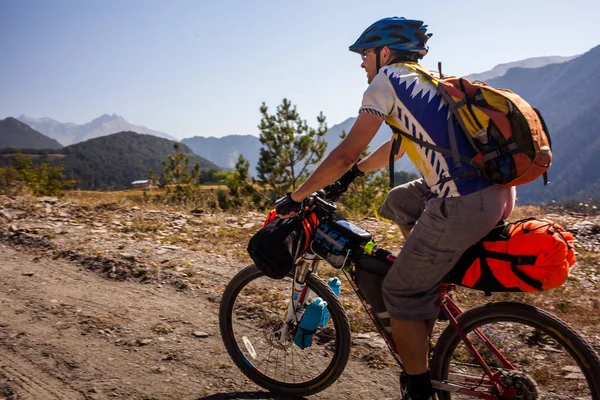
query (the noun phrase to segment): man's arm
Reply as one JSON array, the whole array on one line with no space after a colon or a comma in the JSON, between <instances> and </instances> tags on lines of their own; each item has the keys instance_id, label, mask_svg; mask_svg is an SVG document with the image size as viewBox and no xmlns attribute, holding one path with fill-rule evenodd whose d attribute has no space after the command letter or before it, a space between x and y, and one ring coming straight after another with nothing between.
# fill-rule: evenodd
<instances>
[{"instance_id":1,"label":"man's arm","mask_svg":"<svg viewBox=\"0 0 600 400\"><path fill-rule=\"evenodd\" d=\"M384 143L367 157L360 161L358 165L359 170L364 173L374 171L380 169L389 165L389 158L392 146L393 138ZM400 148L398 153L395 157L395 161L401 158L404 154L404 150Z\"/></svg>"},{"instance_id":2,"label":"man's arm","mask_svg":"<svg viewBox=\"0 0 600 400\"><path fill-rule=\"evenodd\" d=\"M341 177L359 158L361 154L371 141L377 132L383 122L383 118L374 114L364 113L360 113L355 123L346 137L320 164L309 177L291 196L294 201L301 201L312 193L332 183Z\"/></svg>"}]
</instances>

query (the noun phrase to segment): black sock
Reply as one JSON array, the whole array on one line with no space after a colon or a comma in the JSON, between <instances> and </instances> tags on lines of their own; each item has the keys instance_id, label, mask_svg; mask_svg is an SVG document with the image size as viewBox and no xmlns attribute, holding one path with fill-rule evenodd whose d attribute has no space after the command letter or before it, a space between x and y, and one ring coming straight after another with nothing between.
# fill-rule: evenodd
<instances>
[{"instance_id":1,"label":"black sock","mask_svg":"<svg viewBox=\"0 0 600 400\"><path fill-rule=\"evenodd\" d=\"M411 375L407 374L407 388L411 396L412 400L428 400L429 398L434 392L432 385L430 373L429 371L425 372L425 373L417 375Z\"/></svg>"}]
</instances>

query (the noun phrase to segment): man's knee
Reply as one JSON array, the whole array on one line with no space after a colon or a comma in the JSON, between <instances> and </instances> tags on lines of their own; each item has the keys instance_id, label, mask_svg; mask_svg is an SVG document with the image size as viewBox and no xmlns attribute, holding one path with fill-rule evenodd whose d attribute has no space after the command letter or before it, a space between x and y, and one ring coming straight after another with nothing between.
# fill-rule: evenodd
<instances>
[{"instance_id":1,"label":"man's knee","mask_svg":"<svg viewBox=\"0 0 600 400\"><path fill-rule=\"evenodd\" d=\"M382 283L382 294L385 306L391 318L404 321L424 321L432 319L436 317L438 313L437 299L439 295L439 290L436 284L429 285L417 288L407 282L398 282L388 276Z\"/></svg>"}]
</instances>

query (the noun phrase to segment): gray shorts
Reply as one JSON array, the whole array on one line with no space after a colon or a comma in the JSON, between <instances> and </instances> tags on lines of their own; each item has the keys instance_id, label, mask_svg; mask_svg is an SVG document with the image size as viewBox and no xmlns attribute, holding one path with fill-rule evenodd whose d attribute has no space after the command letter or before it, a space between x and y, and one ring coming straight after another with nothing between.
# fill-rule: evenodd
<instances>
[{"instance_id":1,"label":"gray shorts","mask_svg":"<svg viewBox=\"0 0 600 400\"><path fill-rule=\"evenodd\" d=\"M380 215L395 222L401 227L411 231L396 261L387 275L382 285L383 297L387 310L392 318L403 320L425 320L436 317L439 310L438 300L441 283L466 249L486 235L505 215L505 210L512 210L514 199L510 188L492 186L466 196L442 198L429 198L429 192L423 181L419 179L397 187L390 191L380 211Z\"/></svg>"}]
</instances>

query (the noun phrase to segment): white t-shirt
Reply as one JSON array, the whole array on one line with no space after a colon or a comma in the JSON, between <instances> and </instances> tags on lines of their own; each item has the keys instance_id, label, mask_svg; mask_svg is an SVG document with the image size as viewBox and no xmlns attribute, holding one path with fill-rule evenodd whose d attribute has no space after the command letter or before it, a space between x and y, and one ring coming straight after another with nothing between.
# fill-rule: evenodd
<instances>
[{"instance_id":1,"label":"white t-shirt","mask_svg":"<svg viewBox=\"0 0 600 400\"><path fill-rule=\"evenodd\" d=\"M417 138L450 150L448 128L448 119L452 117L448 105L432 82L416 70L411 63L397 63L381 68L365 92L359 113L371 113L384 118L387 124ZM488 180L475 177L459 178L437 185L441 178L474 169L463 162L455 167L452 158L425 148L404 137L402 141L402 148L413 163L434 196L439 197L453 197L469 194L492 185ZM458 124L453 119L459 153L471 158L476 154Z\"/></svg>"}]
</instances>

